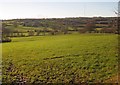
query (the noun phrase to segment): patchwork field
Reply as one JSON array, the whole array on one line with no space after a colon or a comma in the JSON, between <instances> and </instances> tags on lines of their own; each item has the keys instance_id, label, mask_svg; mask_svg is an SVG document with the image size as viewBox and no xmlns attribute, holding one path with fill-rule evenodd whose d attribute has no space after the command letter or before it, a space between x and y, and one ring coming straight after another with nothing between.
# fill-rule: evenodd
<instances>
[{"instance_id":1,"label":"patchwork field","mask_svg":"<svg viewBox=\"0 0 120 85\"><path fill-rule=\"evenodd\" d=\"M117 75L118 69L117 71L118 63L117 61L118 57L118 50L117 52L118 46L118 39L117 35L113 34L70 34L66 35L46 36L39 36L20 38L13 38L11 43L3 43L2 46L2 50L3 70L2 69L3 73L2 79L4 83L10 83L14 82L19 83L68 83L96 83L103 82L107 79L111 78L112 76Z\"/></svg>"}]
</instances>

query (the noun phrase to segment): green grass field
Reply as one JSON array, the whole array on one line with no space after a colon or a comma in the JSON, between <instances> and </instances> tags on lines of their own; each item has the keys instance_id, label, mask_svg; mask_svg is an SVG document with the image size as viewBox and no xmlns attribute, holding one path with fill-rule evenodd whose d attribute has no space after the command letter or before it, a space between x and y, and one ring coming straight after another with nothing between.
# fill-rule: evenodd
<instances>
[{"instance_id":1,"label":"green grass field","mask_svg":"<svg viewBox=\"0 0 120 85\"><path fill-rule=\"evenodd\" d=\"M20 38L14 38L12 39L13 41L9 43L4 43L2 44L3 74L3 82L8 83L17 82L17 83L21 82L32 83L81 83L85 82L90 83L88 82L94 83L103 82L107 79L115 75L117 75L118 70L117 69L117 64L118 55L117 50L118 46L117 42L117 35L113 34L70 34L68 35L45 36L39 36Z\"/></svg>"}]
</instances>

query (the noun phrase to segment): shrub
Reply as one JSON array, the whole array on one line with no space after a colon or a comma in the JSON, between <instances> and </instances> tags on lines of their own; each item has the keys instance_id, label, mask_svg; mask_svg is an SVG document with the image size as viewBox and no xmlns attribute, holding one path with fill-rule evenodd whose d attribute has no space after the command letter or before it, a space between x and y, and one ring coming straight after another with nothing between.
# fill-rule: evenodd
<instances>
[{"instance_id":1,"label":"shrub","mask_svg":"<svg viewBox=\"0 0 120 85\"><path fill-rule=\"evenodd\" d=\"M8 37L2 37L4 38L0 39L0 42L11 42L12 40Z\"/></svg>"}]
</instances>

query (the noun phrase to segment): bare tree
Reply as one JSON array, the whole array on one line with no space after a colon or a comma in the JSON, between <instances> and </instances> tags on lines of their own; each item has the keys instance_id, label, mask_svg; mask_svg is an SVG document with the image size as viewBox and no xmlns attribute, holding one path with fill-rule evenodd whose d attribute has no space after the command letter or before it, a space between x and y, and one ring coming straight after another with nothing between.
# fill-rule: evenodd
<instances>
[{"instance_id":1,"label":"bare tree","mask_svg":"<svg viewBox=\"0 0 120 85\"><path fill-rule=\"evenodd\" d=\"M94 31L95 27L95 20L92 19L92 20L87 21L85 28L88 32L90 32Z\"/></svg>"}]
</instances>

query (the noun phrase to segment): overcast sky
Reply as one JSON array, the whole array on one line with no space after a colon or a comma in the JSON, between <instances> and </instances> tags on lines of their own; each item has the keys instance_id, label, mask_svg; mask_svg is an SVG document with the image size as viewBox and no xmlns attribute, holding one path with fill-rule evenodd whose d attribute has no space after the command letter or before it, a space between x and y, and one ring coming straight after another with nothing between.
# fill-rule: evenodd
<instances>
[{"instance_id":1,"label":"overcast sky","mask_svg":"<svg viewBox=\"0 0 120 85\"><path fill-rule=\"evenodd\" d=\"M0 0L0 19L8 19L25 18L56 18L73 17L86 17L103 16L107 17L112 16L116 16L114 12L116 9L117 11L118 5L117 1L119 0Z\"/></svg>"}]
</instances>

